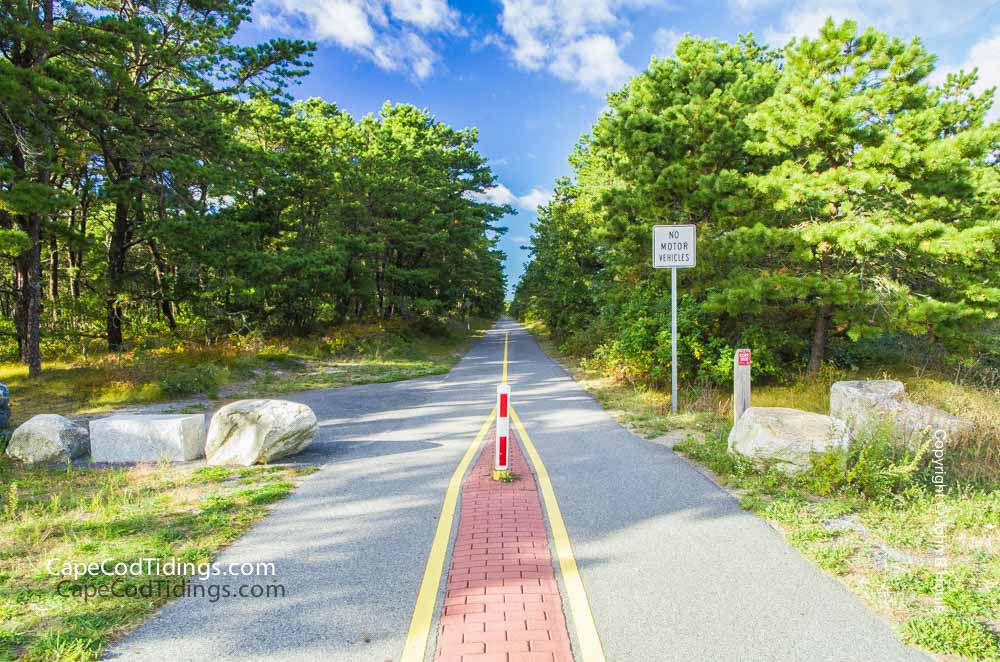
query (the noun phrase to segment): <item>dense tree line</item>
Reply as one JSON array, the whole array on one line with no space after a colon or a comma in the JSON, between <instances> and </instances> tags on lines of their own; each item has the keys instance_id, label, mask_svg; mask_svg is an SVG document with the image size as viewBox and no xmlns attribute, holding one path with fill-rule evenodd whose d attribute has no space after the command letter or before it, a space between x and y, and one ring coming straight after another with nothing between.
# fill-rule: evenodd
<instances>
[{"instance_id":1,"label":"dense tree line","mask_svg":"<svg viewBox=\"0 0 1000 662\"><path fill-rule=\"evenodd\" d=\"M0 256L11 265L0 276L0 333L15 336L21 357L34 375L41 369L41 339L101 335L113 351L127 346L128 335L186 326L228 333L253 328L298 332L346 320L434 317L465 313L495 314L502 305L504 282L496 222L509 208L487 204L476 194L495 183L490 168L476 150L476 131L451 129L416 107L388 104L376 115L357 120L322 99L288 103L287 85L306 72L313 45L295 39L240 46L235 35L250 13L251 0L92 0L85 2L30 0L0 5Z\"/></svg>"},{"instance_id":2,"label":"dense tree line","mask_svg":"<svg viewBox=\"0 0 1000 662\"><path fill-rule=\"evenodd\" d=\"M974 94L975 72L952 74L940 85L929 83L935 60L916 39L908 43L871 29L859 33L854 23L828 21L817 38L800 38L777 52L745 37L734 43L688 37L681 41L673 58L658 59L609 100L609 107L571 156L575 177L559 183L553 202L540 213L531 247L532 258L517 288L514 314L540 319L578 351L591 354L623 375L657 381L670 374L669 273L651 269L651 225L695 223L698 234L698 267L680 272L680 366L689 379L727 380L735 346L753 347L756 376L776 376L793 366L817 372L833 346L851 348L880 337L917 338L929 348L998 358L996 317L1000 306L1000 172L1000 123L985 121L994 93Z\"/></svg>"}]
</instances>

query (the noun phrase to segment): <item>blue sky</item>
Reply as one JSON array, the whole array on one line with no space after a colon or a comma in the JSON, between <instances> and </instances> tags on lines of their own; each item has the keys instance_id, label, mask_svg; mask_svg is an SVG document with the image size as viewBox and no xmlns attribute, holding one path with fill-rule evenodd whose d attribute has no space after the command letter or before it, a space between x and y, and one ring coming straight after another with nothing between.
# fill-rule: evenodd
<instances>
[{"instance_id":1,"label":"blue sky","mask_svg":"<svg viewBox=\"0 0 1000 662\"><path fill-rule=\"evenodd\" d=\"M438 119L456 127L477 127L481 152L488 157L500 184L489 196L517 207L520 213L505 220L509 230L501 245L506 254L510 288L522 272L535 206L547 200L556 179L571 173L565 158L605 107L604 95L645 67L652 55L667 56L683 33L733 40L746 31L774 45L783 45L792 35L813 34L826 17L850 18L904 37L919 36L938 57L941 71L979 66L982 88L1000 83L1000 3L996 0L931 1L879 0L724 0L701 2L670 0L383 0L256 0L252 21L240 36L248 41L286 35L318 42L312 73L291 91L296 98L324 97L358 117L378 110L386 100L410 103L430 110Z\"/></svg>"}]
</instances>

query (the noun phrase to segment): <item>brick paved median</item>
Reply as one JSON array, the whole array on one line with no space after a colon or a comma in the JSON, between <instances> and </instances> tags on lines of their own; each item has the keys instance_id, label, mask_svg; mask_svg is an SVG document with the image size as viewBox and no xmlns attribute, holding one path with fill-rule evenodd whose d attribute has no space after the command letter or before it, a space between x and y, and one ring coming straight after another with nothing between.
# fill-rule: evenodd
<instances>
[{"instance_id":1,"label":"brick paved median","mask_svg":"<svg viewBox=\"0 0 1000 662\"><path fill-rule=\"evenodd\" d=\"M569 662L573 659L561 600L552 565L543 513L536 483L526 463L519 444L512 434L510 447L512 472L518 477L512 484L490 480L494 444L487 442L463 487L459 525L438 633L436 661L444 662Z\"/></svg>"}]
</instances>

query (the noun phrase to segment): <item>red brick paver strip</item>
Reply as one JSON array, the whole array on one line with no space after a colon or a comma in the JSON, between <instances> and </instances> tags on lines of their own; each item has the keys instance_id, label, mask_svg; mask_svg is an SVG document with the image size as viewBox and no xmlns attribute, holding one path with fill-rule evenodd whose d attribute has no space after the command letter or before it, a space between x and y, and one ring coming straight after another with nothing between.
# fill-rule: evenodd
<instances>
[{"instance_id":1,"label":"red brick paver strip","mask_svg":"<svg viewBox=\"0 0 1000 662\"><path fill-rule=\"evenodd\" d=\"M462 489L461 512L438 635L436 657L437 662L571 662L573 658L559 590L554 576L545 523L536 482L524 458L519 444L512 433L510 447L510 466L517 479L510 483L491 480L493 442L486 443Z\"/></svg>"}]
</instances>

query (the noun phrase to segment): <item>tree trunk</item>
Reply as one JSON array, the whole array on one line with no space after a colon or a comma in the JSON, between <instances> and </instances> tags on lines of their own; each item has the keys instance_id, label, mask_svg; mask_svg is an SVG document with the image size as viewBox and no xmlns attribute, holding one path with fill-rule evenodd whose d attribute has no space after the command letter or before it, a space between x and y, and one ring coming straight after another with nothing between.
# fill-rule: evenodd
<instances>
[{"instance_id":1,"label":"tree trunk","mask_svg":"<svg viewBox=\"0 0 1000 662\"><path fill-rule=\"evenodd\" d=\"M376 284L378 307L378 314L380 319L384 317L385 311L385 295L384 291L385 283L385 262L383 257L383 260L379 262L376 273Z\"/></svg>"},{"instance_id":2,"label":"tree trunk","mask_svg":"<svg viewBox=\"0 0 1000 662\"><path fill-rule=\"evenodd\" d=\"M171 302L165 291L165 280L164 275L166 270L166 266L161 254L159 252L155 240L150 239L148 243L154 262L154 275L160 300L159 305L162 313L171 331L176 331L176 323Z\"/></svg>"},{"instance_id":3,"label":"tree trunk","mask_svg":"<svg viewBox=\"0 0 1000 662\"><path fill-rule=\"evenodd\" d=\"M42 218L39 213L17 214L14 220L29 239L29 248L14 258L16 292L15 320L21 359L28 367L29 377L35 377L41 374L40 330L42 277L41 268L41 232ZM32 181L43 186L51 186L49 166L45 163L39 163L29 157L20 140L30 143L37 140L40 146L53 146L50 131L42 129L41 136L22 135L15 139L9 162L13 167L13 181L10 186L15 189L19 183ZM5 53L15 68L26 70L38 70L44 67L49 57L47 39L21 41L14 40L14 49ZM54 0L45 0L38 5L28 4L27 28L36 29L36 6L42 9L41 23L44 31L51 32L54 24ZM16 124L6 115L6 122ZM41 103L35 94L34 103ZM15 126L15 132L22 130Z\"/></svg>"},{"instance_id":4,"label":"tree trunk","mask_svg":"<svg viewBox=\"0 0 1000 662\"><path fill-rule=\"evenodd\" d=\"M41 372L40 335L41 300L41 262L40 239L41 217L36 214L31 214L26 217L23 229L27 234L31 243L30 248L14 258L18 284L15 324L18 334L21 361L28 366L29 377L38 376Z\"/></svg>"},{"instance_id":5,"label":"tree trunk","mask_svg":"<svg viewBox=\"0 0 1000 662\"><path fill-rule=\"evenodd\" d=\"M77 216L75 208L70 213L70 236L76 236L77 240L69 242L68 251L68 271L70 293L74 300L78 300L82 290L82 274L84 254L84 246L86 241L90 199L89 183L81 183L79 218L79 228L76 222ZM81 178L81 182L87 182L88 176L85 168Z\"/></svg>"},{"instance_id":6,"label":"tree trunk","mask_svg":"<svg viewBox=\"0 0 1000 662\"><path fill-rule=\"evenodd\" d=\"M129 205L125 200L116 202L114 220L108 250L108 286L105 299L106 307L106 336L109 351L121 351L123 344L123 312L119 297L124 281L127 240Z\"/></svg>"},{"instance_id":7,"label":"tree trunk","mask_svg":"<svg viewBox=\"0 0 1000 662\"><path fill-rule=\"evenodd\" d=\"M52 316L53 320L58 320L58 306L56 305L59 295L59 257L57 237L55 233L49 232L49 272L48 297L52 304Z\"/></svg>"},{"instance_id":8,"label":"tree trunk","mask_svg":"<svg viewBox=\"0 0 1000 662\"><path fill-rule=\"evenodd\" d=\"M833 309L831 305L827 304L823 304L819 310L815 321L814 332L808 366L808 373L812 375L818 374L822 366L826 353L829 326L833 315Z\"/></svg>"},{"instance_id":9,"label":"tree trunk","mask_svg":"<svg viewBox=\"0 0 1000 662\"><path fill-rule=\"evenodd\" d=\"M68 262L69 282L70 295L75 300L79 299L81 292L83 251L70 248L67 258Z\"/></svg>"}]
</instances>

